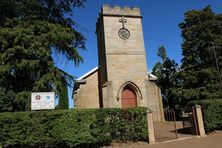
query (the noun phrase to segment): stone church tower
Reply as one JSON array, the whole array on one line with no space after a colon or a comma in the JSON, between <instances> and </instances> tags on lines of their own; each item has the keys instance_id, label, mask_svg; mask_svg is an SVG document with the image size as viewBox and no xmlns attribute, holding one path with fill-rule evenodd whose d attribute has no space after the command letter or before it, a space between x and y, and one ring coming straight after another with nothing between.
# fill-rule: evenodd
<instances>
[{"instance_id":1,"label":"stone church tower","mask_svg":"<svg viewBox=\"0 0 222 148\"><path fill-rule=\"evenodd\" d=\"M121 8L117 6L112 7L108 5L104 5L101 10L96 26L96 30L98 45L98 55L99 63L98 67L79 78L76 82L74 90L74 97L76 108L118 108L142 106L147 107L154 111L154 119L157 121L163 120L162 100L159 89L151 80L156 77L147 73L146 54L144 44L142 25L142 18L139 8L131 8L127 7Z\"/></svg>"}]
</instances>

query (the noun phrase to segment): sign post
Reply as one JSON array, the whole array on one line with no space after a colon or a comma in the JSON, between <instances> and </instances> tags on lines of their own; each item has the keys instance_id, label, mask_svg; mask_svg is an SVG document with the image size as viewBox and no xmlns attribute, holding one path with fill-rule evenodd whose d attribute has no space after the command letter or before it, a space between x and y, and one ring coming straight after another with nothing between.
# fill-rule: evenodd
<instances>
[{"instance_id":1,"label":"sign post","mask_svg":"<svg viewBox=\"0 0 222 148\"><path fill-rule=\"evenodd\" d=\"M55 93L53 92L35 92L31 94L31 110L44 110L55 109Z\"/></svg>"}]
</instances>

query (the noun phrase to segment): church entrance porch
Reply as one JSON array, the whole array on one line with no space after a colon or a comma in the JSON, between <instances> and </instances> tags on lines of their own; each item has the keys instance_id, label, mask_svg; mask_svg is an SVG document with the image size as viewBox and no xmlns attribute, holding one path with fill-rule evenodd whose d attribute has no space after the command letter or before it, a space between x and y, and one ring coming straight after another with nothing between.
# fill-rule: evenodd
<instances>
[{"instance_id":1,"label":"church entrance porch","mask_svg":"<svg viewBox=\"0 0 222 148\"><path fill-rule=\"evenodd\" d=\"M129 87L125 87L123 90L121 95L122 105L123 108L132 107L136 107L137 105L137 100L136 93Z\"/></svg>"}]
</instances>

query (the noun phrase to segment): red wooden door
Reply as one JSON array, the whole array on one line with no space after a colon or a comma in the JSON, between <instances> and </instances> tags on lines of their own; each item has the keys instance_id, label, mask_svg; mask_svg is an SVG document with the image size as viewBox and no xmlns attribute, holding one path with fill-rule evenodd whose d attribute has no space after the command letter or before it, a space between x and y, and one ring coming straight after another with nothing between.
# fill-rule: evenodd
<instances>
[{"instance_id":1,"label":"red wooden door","mask_svg":"<svg viewBox=\"0 0 222 148\"><path fill-rule=\"evenodd\" d=\"M122 106L123 108L130 107L136 107L137 105L137 100L135 92L131 89L127 87L122 91L121 99L122 97Z\"/></svg>"}]
</instances>

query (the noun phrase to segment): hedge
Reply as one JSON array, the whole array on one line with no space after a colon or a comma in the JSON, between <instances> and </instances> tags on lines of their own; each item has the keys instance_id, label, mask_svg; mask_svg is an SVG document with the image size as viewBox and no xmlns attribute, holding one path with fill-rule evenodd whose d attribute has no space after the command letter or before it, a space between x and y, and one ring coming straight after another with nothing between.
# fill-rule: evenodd
<instances>
[{"instance_id":1,"label":"hedge","mask_svg":"<svg viewBox=\"0 0 222 148\"><path fill-rule=\"evenodd\" d=\"M6 113L0 113L0 142L2 146L9 147L98 147L98 146L110 144L113 140L118 141L146 141L148 136L147 129L147 125L146 112L147 108L138 108L120 109L114 108L116 109L91 109L79 110L75 109L71 110L40 111Z\"/></svg>"},{"instance_id":2,"label":"hedge","mask_svg":"<svg viewBox=\"0 0 222 148\"><path fill-rule=\"evenodd\" d=\"M202 108L203 117L205 129L206 132L211 132L215 130L222 130L222 99L219 99L215 100L203 100L193 101L188 103L188 106L200 105Z\"/></svg>"}]
</instances>

